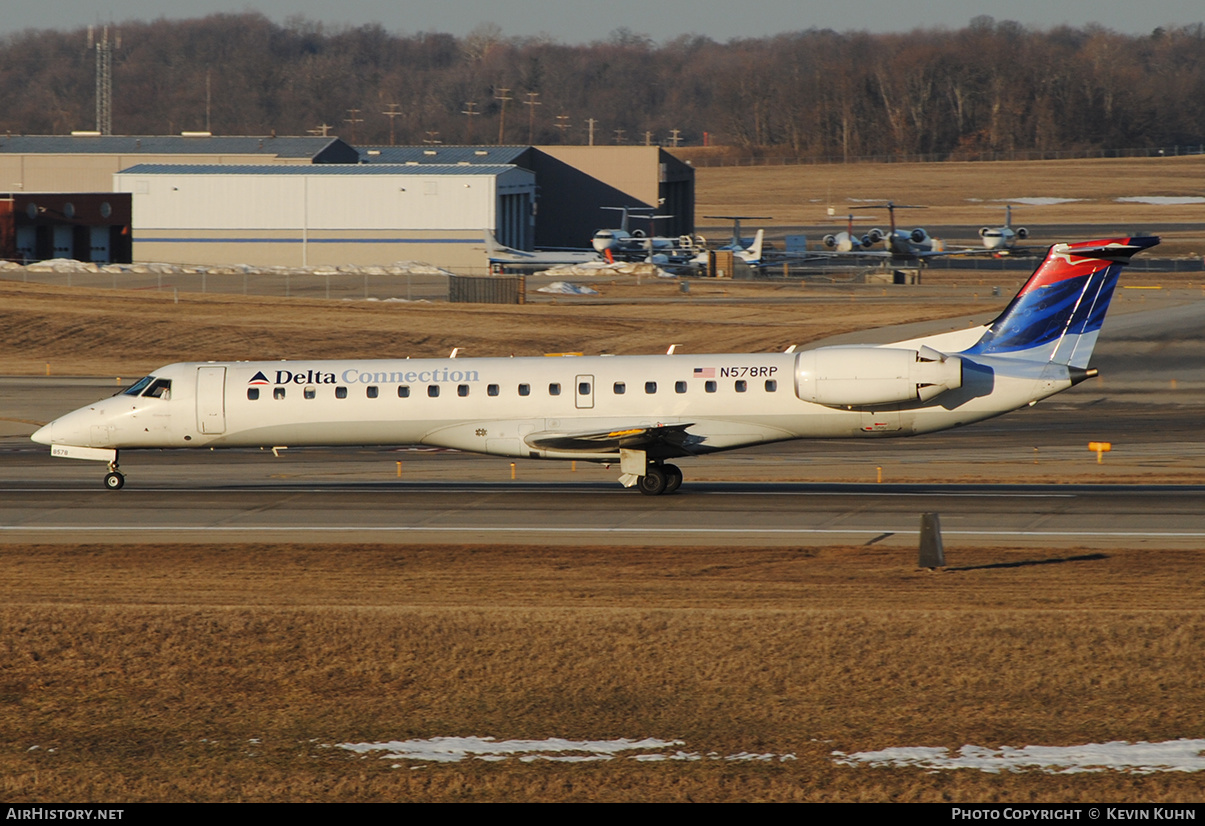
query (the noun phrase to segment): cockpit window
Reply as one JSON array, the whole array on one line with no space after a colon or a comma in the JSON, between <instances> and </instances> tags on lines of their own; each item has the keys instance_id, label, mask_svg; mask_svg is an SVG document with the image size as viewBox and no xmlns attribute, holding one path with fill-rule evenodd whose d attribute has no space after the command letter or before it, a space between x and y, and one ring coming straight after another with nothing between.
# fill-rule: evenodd
<instances>
[{"instance_id":1,"label":"cockpit window","mask_svg":"<svg viewBox=\"0 0 1205 826\"><path fill-rule=\"evenodd\" d=\"M170 399L171 391L171 380L161 378L154 381L154 383L143 393L143 397L158 398L166 400Z\"/></svg>"},{"instance_id":2,"label":"cockpit window","mask_svg":"<svg viewBox=\"0 0 1205 826\"><path fill-rule=\"evenodd\" d=\"M146 376L127 389L120 393L124 395L137 396L141 394L144 389L154 380L155 376Z\"/></svg>"}]
</instances>

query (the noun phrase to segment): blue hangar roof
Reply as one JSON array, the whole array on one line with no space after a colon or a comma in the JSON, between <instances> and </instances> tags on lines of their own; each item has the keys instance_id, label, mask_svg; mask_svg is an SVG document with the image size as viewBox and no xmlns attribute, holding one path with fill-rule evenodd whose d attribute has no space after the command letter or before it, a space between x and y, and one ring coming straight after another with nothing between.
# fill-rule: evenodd
<instances>
[{"instance_id":1,"label":"blue hangar roof","mask_svg":"<svg viewBox=\"0 0 1205 826\"><path fill-rule=\"evenodd\" d=\"M361 163L374 164L416 163L423 164L450 164L469 163L475 165L504 164L516 164L523 154L530 150L531 146L484 146L480 145L458 146L418 146L366 147L358 148Z\"/></svg>"},{"instance_id":2,"label":"blue hangar roof","mask_svg":"<svg viewBox=\"0 0 1205 826\"><path fill-rule=\"evenodd\" d=\"M268 157L310 160L315 163L355 163L359 160L356 150L340 139L329 137L147 136L63 136L59 135L37 136L11 136L0 136L0 154L94 154L203 155L261 155Z\"/></svg>"},{"instance_id":3,"label":"blue hangar roof","mask_svg":"<svg viewBox=\"0 0 1205 826\"><path fill-rule=\"evenodd\" d=\"M139 164L121 171L117 174L139 174L224 175L228 176L245 175L303 176L326 175L360 176L403 175L497 176L519 168L512 165L465 165L354 164L293 165L289 166L275 165L172 164Z\"/></svg>"}]
</instances>

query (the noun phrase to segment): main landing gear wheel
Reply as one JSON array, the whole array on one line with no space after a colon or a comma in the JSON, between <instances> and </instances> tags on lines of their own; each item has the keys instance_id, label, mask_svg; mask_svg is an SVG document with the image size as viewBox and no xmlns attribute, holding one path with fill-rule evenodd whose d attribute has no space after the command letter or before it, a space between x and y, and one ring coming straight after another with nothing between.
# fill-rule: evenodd
<instances>
[{"instance_id":1,"label":"main landing gear wheel","mask_svg":"<svg viewBox=\"0 0 1205 826\"><path fill-rule=\"evenodd\" d=\"M677 466L670 464L664 464L662 469L666 476L667 481L664 493L671 494L675 492L681 485L683 481L683 473Z\"/></svg>"},{"instance_id":2,"label":"main landing gear wheel","mask_svg":"<svg viewBox=\"0 0 1205 826\"><path fill-rule=\"evenodd\" d=\"M652 496L659 495L666 491L668 480L666 475L662 468L654 465L649 465L644 476L639 477L637 484L642 494Z\"/></svg>"},{"instance_id":3,"label":"main landing gear wheel","mask_svg":"<svg viewBox=\"0 0 1205 826\"><path fill-rule=\"evenodd\" d=\"M124 475L116 471L110 471L104 478L104 486L110 490L120 490L124 485Z\"/></svg>"}]
</instances>

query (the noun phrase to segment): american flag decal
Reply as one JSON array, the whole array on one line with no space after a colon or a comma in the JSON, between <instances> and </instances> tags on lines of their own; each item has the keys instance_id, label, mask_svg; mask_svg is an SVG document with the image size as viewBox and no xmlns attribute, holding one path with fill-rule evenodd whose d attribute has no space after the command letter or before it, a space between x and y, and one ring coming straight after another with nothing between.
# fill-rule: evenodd
<instances>
[{"instance_id":1,"label":"american flag decal","mask_svg":"<svg viewBox=\"0 0 1205 826\"><path fill-rule=\"evenodd\" d=\"M696 378L715 378L715 368L703 368L695 367L692 375Z\"/></svg>"}]
</instances>

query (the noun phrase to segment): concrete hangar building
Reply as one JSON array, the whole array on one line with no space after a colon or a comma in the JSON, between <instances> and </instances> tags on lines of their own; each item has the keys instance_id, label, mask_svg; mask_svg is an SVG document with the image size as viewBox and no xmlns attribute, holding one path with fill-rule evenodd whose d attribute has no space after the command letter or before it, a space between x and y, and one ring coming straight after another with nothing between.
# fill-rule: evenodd
<instances>
[{"instance_id":1,"label":"concrete hangar building","mask_svg":"<svg viewBox=\"0 0 1205 826\"><path fill-rule=\"evenodd\" d=\"M0 218L0 258L24 262L52 258L70 258L98 263L129 262L137 254L130 195L114 191L114 173L138 163L228 163L302 165L358 162L358 152L337 138L277 138L190 136L102 136L97 133L79 133L69 136L0 136L0 194Z\"/></svg>"},{"instance_id":2,"label":"concrete hangar building","mask_svg":"<svg viewBox=\"0 0 1205 826\"><path fill-rule=\"evenodd\" d=\"M588 247L594 230L614 223L615 214L601 210L603 206L648 206L673 216L657 224L658 235L693 234L694 169L657 147L515 147L469 146L385 147L356 150L336 138L229 138L188 135L179 137L34 137L0 140L0 170L31 187L61 192L75 184L98 190L100 177L108 175L108 190L128 193L132 199L133 259L186 263L284 265L386 264L401 260L423 261L463 272L486 269L483 233L491 228L502 243L521 249L540 247Z\"/></svg>"}]
</instances>

